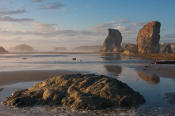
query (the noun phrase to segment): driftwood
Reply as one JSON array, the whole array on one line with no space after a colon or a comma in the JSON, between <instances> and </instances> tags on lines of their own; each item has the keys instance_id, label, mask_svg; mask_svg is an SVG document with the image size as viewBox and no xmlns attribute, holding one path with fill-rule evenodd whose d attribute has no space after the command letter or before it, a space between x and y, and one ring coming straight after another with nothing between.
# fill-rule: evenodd
<instances>
[{"instance_id":1,"label":"driftwood","mask_svg":"<svg viewBox=\"0 0 175 116\"><path fill-rule=\"evenodd\" d=\"M158 60L154 62L156 63L154 64L175 64L175 60Z\"/></svg>"}]
</instances>

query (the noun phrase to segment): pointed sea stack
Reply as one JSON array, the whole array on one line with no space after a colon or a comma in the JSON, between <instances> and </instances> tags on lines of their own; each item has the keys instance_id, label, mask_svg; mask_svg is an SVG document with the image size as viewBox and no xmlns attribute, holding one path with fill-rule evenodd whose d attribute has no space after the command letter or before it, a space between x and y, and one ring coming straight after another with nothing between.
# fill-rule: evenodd
<instances>
[{"instance_id":1,"label":"pointed sea stack","mask_svg":"<svg viewBox=\"0 0 175 116\"><path fill-rule=\"evenodd\" d=\"M122 35L121 34L117 29L109 29L109 33L107 37L104 42L104 43L101 49L102 52L120 52L121 50Z\"/></svg>"}]
</instances>

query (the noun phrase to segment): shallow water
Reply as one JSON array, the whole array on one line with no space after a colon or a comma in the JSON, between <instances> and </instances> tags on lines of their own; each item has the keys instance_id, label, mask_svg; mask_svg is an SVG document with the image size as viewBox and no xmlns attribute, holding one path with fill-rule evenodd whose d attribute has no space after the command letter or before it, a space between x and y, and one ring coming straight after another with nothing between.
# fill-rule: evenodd
<instances>
[{"instance_id":1,"label":"shallow water","mask_svg":"<svg viewBox=\"0 0 175 116\"><path fill-rule=\"evenodd\" d=\"M153 61L149 60L137 59L133 57L123 57L117 54L113 55L86 54L66 54L62 55L36 54L32 55L28 54L24 55L18 54L11 54L7 55L0 55L0 71L10 71L33 70L60 70L77 71L81 71L89 73L105 74L118 79L127 84L136 91L140 92L144 96L146 100L145 104L136 109L125 110L123 109L110 109L102 111L77 111L66 108L59 107L55 108L46 106L42 107L37 106L33 108L15 109L6 107L1 105L0 108L0 114L3 113L10 115L14 114L23 115L27 114L28 115L71 115L97 115L101 114L108 115L142 115L140 114L147 115L155 115L159 114L166 115L173 115L175 112L175 105L172 98L173 94L166 94L169 93L175 93L175 80L170 77L166 78L166 76L160 77L136 70L138 66L142 66L146 64L149 64ZM17 84L7 85L0 88L4 88L0 93L0 101L2 101L14 91L21 89L27 88L37 82L22 82ZM71 59L75 57L78 60L74 61Z\"/></svg>"}]
</instances>

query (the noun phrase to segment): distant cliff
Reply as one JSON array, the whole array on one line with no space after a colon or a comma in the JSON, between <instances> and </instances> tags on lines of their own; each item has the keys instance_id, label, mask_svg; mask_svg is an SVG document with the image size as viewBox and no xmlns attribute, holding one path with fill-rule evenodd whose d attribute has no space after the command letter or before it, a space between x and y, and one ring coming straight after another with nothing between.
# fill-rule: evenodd
<instances>
[{"instance_id":1,"label":"distant cliff","mask_svg":"<svg viewBox=\"0 0 175 116\"><path fill-rule=\"evenodd\" d=\"M10 49L10 51L17 52L34 52L36 50L34 48L29 45L23 44L19 44L21 45L18 45Z\"/></svg>"},{"instance_id":2,"label":"distant cliff","mask_svg":"<svg viewBox=\"0 0 175 116\"><path fill-rule=\"evenodd\" d=\"M0 54L4 54L9 52L1 46L0 47Z\"/></svg>"},{"instance_id":3,"label":"distant cliff","mask_svg":"<svg viewBox=\"0 0 175 116\"><path fill-rule=\"evenodd\" d=\"M56 47L55 46L54 51L67 51L67 48L63 47Z\"/></svg>"},{"instance_id":4,"label":"distant cliff","mask_svg":"<svg viewBox=\"0 0 175 116\"><path fill-rule=\"evenodd\" d=\"M99 52L101 47L100 45L95 45L97 46L80 46L73 49L73 51L80 52Z\"/></svg>"}]
</instances>

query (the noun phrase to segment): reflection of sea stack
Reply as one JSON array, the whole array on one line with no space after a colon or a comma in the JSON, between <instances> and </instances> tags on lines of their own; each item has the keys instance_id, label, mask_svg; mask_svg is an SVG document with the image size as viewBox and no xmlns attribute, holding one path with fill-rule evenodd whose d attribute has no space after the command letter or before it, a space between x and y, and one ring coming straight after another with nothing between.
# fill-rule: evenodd
<instances>
[{"instance_id":1,"label":"reflection of sea stack","mask_svg":"<svg viewBox=\"0 0 175 116\"><path fill-rule=\"evenodd\" d=\"M107 71L112 73L116 76L118 76L122 73L122 69L121 66L115 65L107 65L103 66L105 67Z\"/></svg>"},{"instance_id":2,"label":"reflection of sea stack","mask_svg":"<svg viewBox=\"0 0 175 116\"><path fill-rule=\"evenodd\" d=\"M4 54L9 52L8 51L4 49L4 48L0 46L0 54Z\"/></svg>"},{"instance_id":3,"label":"reflection of sea stack","mask_svg":"<svg viewBox=\"0 0 175 116\"><path fill-rule=\"evenodd\" d=\"M19 45L18 45L11 49L12 51L19 52L31 52L36 51L30 46L25 44L21 44Z\"/></svg>"},{"instance_id":4,"label":"reflection of sea stack","mask_svg":"<svg viewBox=\"0 0 175 116\"><path fill-rule=\"evenodd\" d=\"M107 38L105 40L103 45L101 49L102 52L120 52L121 50L122 35L121 34L117 29L109 29L109 32Z\"/></svg>"},{"instance_id":5,"label":"reflection of sea stack","mask_svg":"<svg viewBox=\"0 0 175 116\"><path fill-rule=\"evenodd\" d=\"M158 53L159 53L160 49L159 45L160 35L160 29L161 25L160 22L155 21L151 21L153 22L150 22L143 27L139 32L137 38L137 40L138 52L142 54Z\"/></svg>"},{"instance_id":6,"label":"reflection of sea stack","mask_svg":"<svg viewBox=\"0 0 175 116\"><path fill-rule=\"evenodd\" d=\"M156 75L155 74L151 75L153 74L149 74L142 72L138 72L138 74L137 72L138 76L147 82L151 84L156 84L160 82L160 78Z\"/></svg>"}]
</instances>

